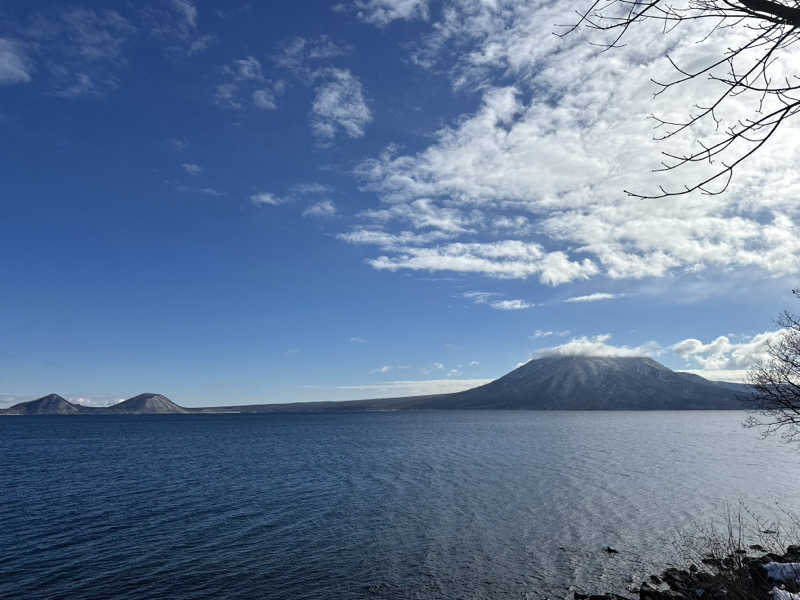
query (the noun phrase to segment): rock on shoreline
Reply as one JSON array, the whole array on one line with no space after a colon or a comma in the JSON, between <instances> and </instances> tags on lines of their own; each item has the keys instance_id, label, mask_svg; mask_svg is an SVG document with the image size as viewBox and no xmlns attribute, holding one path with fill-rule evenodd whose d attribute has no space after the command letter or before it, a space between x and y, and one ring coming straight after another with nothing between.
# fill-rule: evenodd
<instances>
[{"instance_id":1,"label":"rock on shoreline","mask_svg":"<svg viewBox=\"0 0 800 600\"><path fill-rule=\"evenodd\" d=\"M783 554L767 553L757 557L747 556L745 550L738 550L723 558L708 557L702 560L703 568L693 564L686 569L668 568L659 576L653 575L641 584L638 591L638 600L800 600L800 545L790 545ZM573 600L633 600L629 597L617 594L588 594L575 591ZM751 545L750 550L764 552L763 547Z\"/></svg>"}]
</instances>

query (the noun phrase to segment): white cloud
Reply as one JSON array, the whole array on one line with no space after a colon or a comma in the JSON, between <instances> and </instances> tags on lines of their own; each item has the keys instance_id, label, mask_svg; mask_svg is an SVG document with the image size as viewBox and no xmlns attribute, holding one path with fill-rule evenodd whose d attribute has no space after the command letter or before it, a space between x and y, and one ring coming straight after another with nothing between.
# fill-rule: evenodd
<instances>
[{"instance_id":1,"label":"white cloud","mask_svg":"<svg viewBox=\"0 0 800 600\"><path fill-rule=\"evenodd\" d=\"M84 396L68 396L66 399L70 402L76 404L89 407L106 407L115 405L125 400L126 398L115 396L92 396L88 397Z\"/></svg>"},{"instance_id":2,"label":"white cloud","mask_svg":"<svg viewBox=\"0 0 800 600\"><path fill-rule=\"evenodd\" d=\"M750 336L737 336L741 341L732 341L731 336L719 336L707 343L695 338L688 338L668 346L663 346L653 340L635 347L609 345L610 334L577 337L564 344L539 350L534 354L535 358L550 356L572 356L576 355L597 356L659 356L669 351L684 359L688 368L683 371L699 375L710 380L738 382L746 382L748 371L759 361L768 359L767 347L769 343L775 343L785 334L785 330L763 332ZM553 332L537 331L530 339L549 337Z\"/></svg>"},{"instance_id":3,"label":"white cloud","mask_svg":"<svg viewBox=\"0 0 800 600\"><path fill-rule=\"evenodd\" d=\"M0 84L9 84L26 83L31 81L32 65L23 50L21 44L17 41L5 38L0 38Z\"/></svg>"},{"instance_id":4,"label":"white cloud","mask_svg":"<svg viewBox=\"0 0 800 600\"><path fill-rule=\"evenodd\" d=\"M305 183L300 183L292 185L290 189L292 193L303 195L326 194L333 192L333 188L327 185L314 182L307 182Z\"/></svg>"},{"instance_id":5,"label":"white cloud","mask_svg":"<svg viewBox=\"0 0 800 600\"><path fill-rule=\"evenodd\" d=\"M477 304L487 304L495 298L501 295L495 292L473 291L463 292L463 297L469 299L473 300Z\"/></svg>"},{"instance_id":6,"label":"white cloud","mask_svg":"<svg viewBox=\"0 0 800 600\"><path fill-rule=\"evenodd\" d=\"M231 66L226 67L226 71L236 80L263 80L262 68L260 61L252 56L244 58L233 61Z\"/></svg>"},{"instance_id":7,"label":"white cloud","mask_svg":"<svg viewBox=\"0 0 800 600\"><path fill-rule=\"evenodd\" d=\"M372 244L377 245L386 250L394 250L403 248L407 245L415 245L426 244L440 240L450 236L441 232L427 232L419 233L407 231L403 231L396 233L389 233L382 230L358 228L350 232L341 234L340 233L339 238L352 244Z\"/></svg>"},{"instance_id":8,"label":"white cloud","mask_svg":"<svg viewBox=\"0 0 800 600\"><path fill-rule=\"evenodd\" d=\"M472 367L476 367L480 365L480 362L476 361L472 361L468 364Z\"/></svg>"},{"instance_id":9,"label":"white cloud","mask_svg":"<svg viewBox=\"0 0 800 600\"><path fill-rule=\"evenodd\" d=\"M692 338L685 339L671 346L671 350L685 359L689 365L698 365L705 370L748 370L757 362L768 359L768 344L778 342L787 331L781 330L762 332L739 342L732 341L729 336L720 336L708 343Z\"/></svg>"},{"instance_id":10,"label":"white cloud","mask_svg":"<svg viewBox=\"0 0 800 600\"><path fill-rule=\"evenodd\" d=\"M212 34L203 34L190 41L187 50L189 56L202 52L208 48L217 38Z\"/></svg>"},{"instance_id":11,"label":"white cloud","mask_svg":"<svg viewBox=\"0 0 800 600\"><path fill-rule=\"evenodd\" d=\"M563 3L474 2L469 0L446 0L440 17L432 23L427 41L413 55L421 66L440 65L453 75L453 85L484 90L482 104L436 132L432 142L419 152L404 155L393 148L360 164L356 172L366 190L376 192L382 205L361 215L369 223L353 231L380 231L387 236L440 233L451 243L376 244L382 249L369 262L375 269L468 273L510 278L536 277L553 286L600 275L616 279L657 278L712 270L760 278L783 276L800 272L800 206L796 204L800 183L792 156L796 155L797 124L788 122L761 151L740 168L728 193L720 196L691 195L656 201L628 198L622 190L649 191L668 181L650 171L658 165L661 150L682 153L698 138L714 135L713 129L697 128L671 143L654 144L648 115L654 112L675 121L703 99L711 83L698 80L681 88L681 99L665 94L653 100L650 78L667 79L672 72L665 51L685 65L699 62L705 50L695 43L707 29L697 22L665 35L644 25L630 31L626 47L601 53L581 31L562 39L553 35L553 24L574 21L573 7ZM442 224L413 218L415 202L449 211ZM727 125L740 117L746 98L738 97L720 117ZM498 247L515 244L525 252L517 255L491 254ZM718 31L714 43L725 48L733 31Z\"/></svg>"},{"instance_id":12,"label":"white cloud","mask_svg":"<svg viewBox=\"0 0 800 600\"><path fill-rule=\"evenodd\" d=\"M624 356L634 357L643 356L655 356L661 354L662 350L661 346L655 342L651 341L636 347L622 346L616 346L605 343L612 337L609 333L589 337L585 336L577 337L564 344L539 350L534 353L536 358L555 356Z\"/></svg>"},{"instance_id":13,"label":"white cloud","mask_svg":"<svg viewBox=\"0 0 800 600\"><path fill-rule=\"evenodd\" d=\"M41 54L40 61L47 66L48 85L55 96L72 98L83 96L102 96L119 86L117 73L124 62L123 52L125 45L138 29L115 10L95 10L77 7L58 8L47 14L40 13L33 16L24 31L25 47L33 53Z\"/></svg>"},{"instance_id":14,"label":"white cloud","mask_svg":"<svg viewBox=\"0 0 800 600\"><path fill-rule=\"evenodd\" d=\"M492 302L490 306L497 310L509 311L514 310L522 310L534 307L535 305L520 299L512 299L510 300L505 300Z\"/></svg>"},{"instance_id":15,"label":"white cloud","mask_svg":"<svg viewBox=\"0 0 800 600\"><path fill-rule=\"evenodd\" d=\"M181 165L185 172L193 176L199 176L204 171L200 165L192 163L184 163Z\"/></svg>"},{"instance_id":16,"label":"white cloud","mask_svg":"<svg viewBox=\"0 0 800 600\"><path fill-rule=\"evenodd\" d=\"M564 302L571 303L579 303L592 302L615 299L623 297L625 294L597 293L593 293L593 294L571 297L564 300Z\"/></svg>"},{"instance_id":17,"label":"white cloud","mask_svg":"<svg viewBox=\"0 0 800 600\"><path fill-rule=\"evenodd\" d=\"M485 384L491 381L490 379L437 379L433 380L407 381L391 381L378 384L339 386L335 389L374 393L378 397L395 397L450 393L458 392Z\"/></svg>"},{"instance_id":18,"label":"white cloud","mask_svg":"<svg viewBox=\"0 0 800 600\"><path fill-rule=\"evenodd\" d=\"M443 364L438 362L434 362L432 367L438 370L441 370L445 368Z\"/></svg>"},{"instance_id":19,"label":"white cloud","mask_svg":"<svg viewBox=\"0 0 800 600\"><path fill-rule=\"evenodd\" d=\"M167 5L163 9L155 5L147 5L142 10L142 16L147 30L150 35L163 39L166 43L165 50L168 55L179 58L190 56L200 53L209 48L216 39L215 35L201 32L198 27L200 15L195 2L191 0L171 0L160 4Z\"/></svg>"},{"instance_id":20,"label":"white cloud","mask_svg":"<svg viewBox=\"0 0 800 600\"><path fill-rule=\"evenodd\" d=\"M320 217L329 217L336 214L336 206L331 200L324 200L311 205L303 212L303 216Z\"/></svg>"},{"instance_id":21,"label":"white cloud","mask_svg":"<svg viewBox=\"0 0 800 600\"><path fill-rule=\"evenodd\" d=\"M14 405L22 402L26 402L37 398L37 396L31 395L22 395L14 394L0 393L0 408L7 408Z\"/></svg>"},{"instance_id":22,"label":"white cloud","mask_svg":"<svg viewBox=\"0 0 800 600\"><path fill-rule=\"evenodd\" d=\"M176 152L182 152L186 150L189 145L189 141L183 138L167 138L166 143L169 147L171 149Z\"/></svg>"},{"instance_id":23,"label":"white cloud","mask_svg":"<svg viewBox=\"0 0 800 600\"><path fill-rule=\"evenodd\" d=\"M250 196L250 200L257 206L276 206L284 203L284 200L278 197L271 193L267 192L260 192Z\"/></svg>"},{"instance_id":24,"label":"white cloud","mask_svg":"<svg viewBox=\"0 0 800 600\"><path fill-rule=\"evenodd\" d=\"M229 107L227 108L239 109L243 107L239 98L239 87L236 83L228 82L219 84L216 86L214 96L214 102L219 105Z\"/></svg>"},{"instance_id":25,"label":"white cloud","mask_svg":"<svg viewBox=\"0 0 800 600\"><path fill-rule=\"evenodd\" d=\"M197 8L191 0L172 0L172 4L174 8L181 16L186 26L190 28L195 28L197 25L197 19L198 15Z\"/></svg>"},{"instance_id":26,"label":"white cloud","mask_svg":"<svg viewBox=\"0 0 800 600\"><path fill-rule=\"evenodd\" d=\"M395 20L401 19L406 20L421 19L426 21L429 17L429 11L428 0L355 0L353 4L359 19L378 26L384 26Z\"/></svg>"},{"instance_id":27,"label":"white cloud","mask_svg":"<svg viewBox=\"0 0 800 600\"><path fill-rule=\"evenodd\" d=\"M394 256L383 255L368 261L375 269L394 271L405 269L430 271L449 271L465 273L477 273L504 279L518 278L523 279L535 274L543 284L555 285L588 278L598 273L598 267L589 258L573 261L563 251L547 252L537 243L514 240L502 240L494 242L452 243L430 247L417 247L403 246L396 249Z\"/></svg>"},{"instance_id":28,"label":"white cloud","mask_svg":"<svg viewBox=\"0 0 800 600\"><path fill-rule=\"evenodd\" d=\"M312 107L311 125L314 135L321 140L332 140L340 131L352 138L357 138L364 135L365 127L372 119L372 115L364 97L361 81L348 70L335 68L330 68L320 72L324 82L317 87Z\"/></svg>"},{"instance_id":29,"label":"white cloud","mask_svg":"<svg viewBox=\"0 0 800 600\"><path fill-rule=\"evenodd\" d=\"M350 340L351 343L363 344L367 344L367 340L361 337L351 337Z\"/></svg>"},{"instance_id":30,"label":"white cloud","mask_svg":"<svg viewBox=\"0 0 800 600\"><path fill-rule=\"evenodd\" d=\"M252 92L252 99L254 106L263 110L273 110L277 109L276 96L273 90L267 89L260 89Z\"/></svg>"},{"instance_id":31,"label":"white cloud","mask_svg":"<svg viewBox=\"0 0 800 600\"><path fill-rule=\"evenodd\" d=\"M388 365L384 365L384 366L374 369L370 371L370 374L383 374L387 373L393 369L393 367Z\"/></svg>"},{"instance_id":32,"label":"white cloud","mask_svg":"<svg viewBox=\"0 0 800 600\"><path fill-rule=\"evenodd\" d=\"M428 199L419 199L407 204L398 204L385 208L362 211L359 215L375 222L386 223L393 221L400 221L409 223L417 229L432 229L452 234L475 232L473 225L479 224L484 218L480 212L465 213L459 210L440 206Z\"/></svg>"},{"instance_id":33,"label":"white cloud","mask_svg":"<svg viewBox=\"0 0 800 600\"><path fill-rule=\"evenodd\" d=\"M564 337L572 333L568 330L559 331L545 330L541 330L537 329L533 334L529 336L529 339L533 341L534 340L546 337L556 336L559 337Z\"/></svg>"},{"instance_id":34,"label":"white cloud","mask_svg":"<svg viewBox=\"0 0 800 600\"><path fill-rule=\"evenodd\" d=\"M82 96L102 96L104 92L101 86L94 81L91 76L85 73L78 73L74 75L74 80L70 82L62 81L62 88L53 93L57 96L67 98L74 98ZM112 87L116 87L116 82L113 82Z\"/></svg>"},{"instance_id":35,"label":"white cloud","mask_svg":"<svg viewBox=\"0 0 800 600\"><path fill-rule=\"evenodd\" d=\"M264 110L275 110L277 106L277 98L285 92L285 82L281 80L269 80L264 77L261 62L252 55L241 59L235 60L230 64L223 67L222 72L224 76L223 82L216 85L214 95L215 104L228 108L239 110L245 107L248 97L254 107Z\"/></svg>"},{"instance_id":36,"label":"white cloud","mask_svg":"<svg viewBox=\"0 0 800 600\"><path fill-rule=\"evenodd\" d=\"M520 299L516 299L500 300L496 298L502 294L492 292L474 291L462 293L465 298L471 299L475 304L485 304L497 310L520 310L534 307L536 305Z\"/></svg>"},{"instance_id":37,"label":"white cloud","mask_svg":"<svg viewBox=\"0 0 800 600\"><path fill-rule=\"evenodd\" d=\"M292 72L304 80L310 80L317 69L314 65L320 61L328 60L349 54L352 50L349 46L336 43L326 35L314 38L295 37L284 44L273 58L277 65Z\"/></svg>"}]
</instances>

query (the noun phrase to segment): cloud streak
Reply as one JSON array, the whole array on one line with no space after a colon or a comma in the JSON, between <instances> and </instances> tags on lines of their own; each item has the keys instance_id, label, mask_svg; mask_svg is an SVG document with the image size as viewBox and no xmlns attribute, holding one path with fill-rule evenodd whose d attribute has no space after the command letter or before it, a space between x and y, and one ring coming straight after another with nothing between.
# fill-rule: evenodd
<instances>
[{"instance_id":1,"label":"cloud streak","mask_svg":"<svg viewBox=\"0 0 800 600\"><path fill-rule=\"evenodd\" d=\"M582 303L593 302L616 299L624 296L624 294L598 293L593 293L593 294L571 297L564 300L567 303Z\"/></svg>"},{"instance_id":2,"label":"cloud streak","mask_svg":"<svg viewBox=\"0 0 800 600\"><path fill-rule=\"evenodd\" d=\"M497 298L502 294L491 292L471 291L463 293L463 297L471 300L476 304L480 304L487 305L496 310L507 311L522 310L534 307L536 305L521 299L502 299Z\"/></svg>"}]
</instances>

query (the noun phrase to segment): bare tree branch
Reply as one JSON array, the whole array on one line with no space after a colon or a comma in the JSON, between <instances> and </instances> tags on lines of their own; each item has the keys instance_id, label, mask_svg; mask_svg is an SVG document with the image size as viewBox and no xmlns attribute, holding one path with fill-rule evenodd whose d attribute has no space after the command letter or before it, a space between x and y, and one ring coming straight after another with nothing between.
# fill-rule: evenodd
<instances>
[{"instance_id":1,"label":"bare tree branch","mask_svg":"<svg viewBox=\"0 0 800 600\"><path fill-rule=\"evenodd\" d=\"M708 141L697 139L700 149L681 154L663 153L666 159L655 172L675 171L694 164L704 163L712 167L693 182L671 189L659 186L658 193L647 194L626 190L628 195L639 198L662 198L696 192L712 195L724 192L731 183L736 168L766 144L786 121L800 112L800 76L782 73L783 60L800 38L800 0L685 0L681 2L666 0L595 0L562 35L566 35L581 27L611 34L602 45L605 51L621 46L625 36L635 25L659 21L666 33L687 22L709 21L709 29L699 43L708 46L708 62L699 68L684 68L670 56L666 57L677 75L670 81L652 81L657 87L655 97L694 80L708 80L720 85L722 90L702 104L692 107L686 118L678 121L652 116L659 133L654 137L658 141L668 140L708 123L713 125L714 134ZM735 47L714 47L713 34L727 29L746 32L746 40ZM726 124L721 115L732 100L739 96L749 101L749 114L743 115Z\"/></svg>"},{"instance_id":2,"label":"bare tree branch","mask_svg":"<svg viewBox=\"0 0 800 600\"><path fill-rule=\"evenodd\" d=\"M800 319L786 310L777 321L784 333L777 340L768 344L768 358L753 367L748 375L748 381L753 389L752 395L746 399L757 412L747 419L746 425L760 428L764 436L779 433L787 441L800 441ZM800 298L800 290L793 290L794 295Z\"/></svg>"}]
</instances>

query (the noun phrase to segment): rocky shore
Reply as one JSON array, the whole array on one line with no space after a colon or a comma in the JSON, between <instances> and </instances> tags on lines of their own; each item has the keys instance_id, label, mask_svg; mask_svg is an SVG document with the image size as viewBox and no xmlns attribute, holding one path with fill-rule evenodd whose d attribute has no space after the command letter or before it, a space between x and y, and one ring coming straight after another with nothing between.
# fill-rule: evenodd
<instances>
[{"instance_id":1,"label":"rocky shore","mask_svg":"<svg viewBox=\"0 0 800 600\"><path fill-rule=\"evenodd\" d=\"M651 575L649 579L640 584L637 600L800 600L800 545L789 545L783 554L768 552L759 545L752 545L746 549L736 550L728 556L717 558L710 555L700 560L700 564L690 564L687 569L668 568L660 575ZM589 594L575 591L573 600L634 600L630 597L616 594Z\"/></svg>"}]
</instances>

